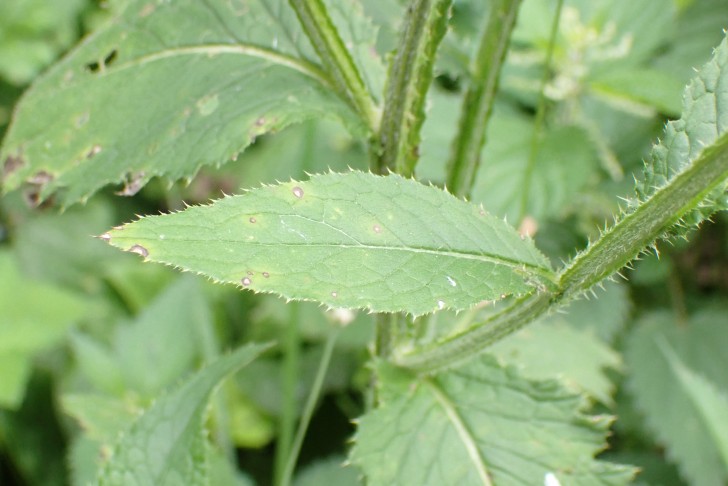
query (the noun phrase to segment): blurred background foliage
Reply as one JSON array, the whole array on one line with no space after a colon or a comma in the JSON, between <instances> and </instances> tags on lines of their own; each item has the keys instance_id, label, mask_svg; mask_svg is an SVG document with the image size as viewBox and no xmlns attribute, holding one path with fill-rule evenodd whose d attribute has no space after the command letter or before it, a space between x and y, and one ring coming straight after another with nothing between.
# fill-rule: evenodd
<instances>
[{"instance_id":1,"label":"blurred background foliage","mask_svg":"<svg viewBox=\"0 0 728 486\"><path fill-rule=\"evenodd\" d=\"M285 393L286 356L279 350L268 353L222 389L214 401L209 427L221 457L212 464L219 484L268 484L285 407L301 410L326 338L338 321L349 323L339 339L322 398L304 447L298 484L356 484L356 474L338 469L353 431L352 421L365 409L369 372L365 366L373 331L371 315L354 312L325 312L313 303L288 304L269 296L256 296L154 265L141 265L136 257L115 251L91 237L136 215L179 209L258 185L328 170L366 169L366 148L333 122L311 121L261 138L239 158L217 169L203 169L188 185L155 180L133 198L123 198L108 189L60 214L51 204L32 209L21 190L0 197L0 485L86 485L118 431L163 390L220 353L248 341L293 340L299 353L294 396ZM631 197L645 157L668 118L680 116L682 90L695 68L705 62L728 26L728 4L723 0L566 0L551 70L546 87L547 124L540 142L534 182L524 197L524 178L555 1L525 0L514 35L472 200L514 223L527 226L556 267L586 245L618 210L621 197ZM564 312L542 320L495 346L491 352L535 379L556 378L590 397L593 410L618 416L605 458L643 467L640 484L726 484L728 476L710 420L696 404L709 401L728 408L728 221L724 212L685 239L662 243L614 281ZM83 0L5 0L0 3L0 137L4 133L19 97L34 79L122 4ZM437 61L437 84L432 87L417 176L441 185L459 110L459 99L488 2L457 0L451 27ZM377 46L383 56L393 46L401 7L395 1L362 1L363 10L381 27ZM424 342L464 325L488 309L475 309L467 314L438 313L425 324L412 326L413 341Z\"/></svg>"}]
</instances>

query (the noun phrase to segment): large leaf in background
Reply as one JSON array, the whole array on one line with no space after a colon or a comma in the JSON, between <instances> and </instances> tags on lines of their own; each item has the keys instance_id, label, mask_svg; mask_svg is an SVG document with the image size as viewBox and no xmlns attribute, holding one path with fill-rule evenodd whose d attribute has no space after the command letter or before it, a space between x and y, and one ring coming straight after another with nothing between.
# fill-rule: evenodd
<instances>
[{"instance_id":1,"label":"large leaf in background","mask_svg":"<svg viewBox=\"0 0 728 486\"><path fill-rule=\"evenodd\" d=\"M210 394L223 379L241 367L250 363L269 346L247 345L207 366L171 393L156 400L153 405L132 424L115 445L109 460L100 473L99 482L101 486L121 485L128 486L154 485L159 486L186 484L191 486L208 484L206 465L209 452L203 428L203 421Z\"/></svg>"},{"instance_id":2,"label":"large leaf in background","mask_svg":"<svg viewBox=\"0 0 728 486\"><path fill-rule=\"evenodd\" d=\"M380 366L380 379L384 388L381 407L361 417L351 460L364 470L369 484L441 485L446 484L471 485L495 484L500 486L509 485L555 484L555 478L562 484L627 484L635 472L632 468L594 460L592 456L604 448L610 418L581 415L584 402L582 398L564 390L555 381L539 382L524 380L514 369L501 367L490 357L484 356L460 368L441 373L435 377L417 378L402 376Z\"/></svg>"},{"instance_id":3,"label":"large leaf in background","mask_svg":"<svg viewBox=\"0 0 728 486\"><path fill-rule=\"evenodd\" d=\"M41 200L55 193L62 206L84 199L106 184L125 182L123 194L132 194L153 176L164 175L171 179L193 176L202 165L223 163L247 147L259 135L309 118L333 117L359 133L365 130L358 118L331 89L319 67L311 62L313 54L285 0L267 1L181 0L173 2L151 3L146 0L130 0L118 17L94 34L35 83L20 102L0 155L3 166L5 192L29 181Z\"/></svg>"},{"instance_id":4,"label":"large leaf in background","mask_svg":"<svg viewBox=\"0 0 728 486\"><path fill-rule=\"evenodd\" d=\"M49 2L45 0L4 0L0 5L0 77L15 85L22 85L28 83L78 37L78 21L82 10L90 3L86 0L67 0L56 2Z\"/></svg>"},{"instance_id":5,"label":"large leaf in background","mask_svg":"<svg viewBox=\"0 0 728 486\"><path fill-rule=\"evenodd\" d=\"M212 318L203 293L196 279L191 277L180 279L170 286L144 309L132 322L117 324L112 342L112 349L108 350L83 335L76 335L73 340L74 349L82 372L99 389L112 394L131 391L147 398L151 398L176 381L191 369L197 359L203 355L203 348L212 346L204 341L212 325Z\"/></svg>"},{"instance_id":6,"label":"large leaf in background","mask_svg":"<svg viewBox=\"0 0 728 486\"><path fill-rule=\"evenodd\" d=\"M508 225L475 206L459 200L445 192L396 175L382 177L354 171L344 174L333 173L314 176L307 182L293 182L254 189L244 195L224 198L209 206L193 207L179 213L144 218L103 235L114 246L143 255L148 260L167 263L252 290L275 293L291 299L315 300L332 307L357 308L391 312L405 311L417 315L445 308L465 309L483 300L494 300L510 294L522 294L546 285L552 277L548 262L529 241L525 241Z\"/></svg>"},{"instance_id":7,"label":"large leaf in background","mask_svg":"<svg viewBox=\"0 0 728 486\"><path fill-rule=\"evenodd\" d=\"M32 365L32 358L36 353L61 341L67 331L85 312L84 302L73 294L47 283L37 282L25 278L20 274L10 253L0 250L0 368L2 375L0 382L0 407L16 408L21 402Z\"/></svg>"},{"instance_id":8,"label":"large leaf in background","mask_svg":"<svg viewBox=\"0 0 728 486\"><path fill-rule=\"evenodd\" d=\"M644 412L647 425L666 448L669 456L677 463L683 475L693 484L720 485L728 481L728 470L722 463L718 446L699 409L693 400L690 391L680 384L680 376L676 375L675 368L663 350L669 348L686 369L708 381L721 393L728 391L728 357L725 352L728 347L728 309L724 306L713 308L707 307L695 315L687 322L679 322L675 316L666 312L650 314L638 322L628 340L625 361L630 371L628 386L639 408Z\"/></svg>"},{"instance_id":9,"label":"large leaf in background","mask_svg":"<svg viewBox=\"0 0 728 486\"><path fill-rule=\"evenodd\" d=\"M666 126L664 136L660 143L654 146L650 158L645 165L644 179L637 184L637 189L640 199L645 200L679 173L690 166L701 154L705 147L709 146L728 131L728 100L728 39L724 38L722 43L715 49L711 60L699 70L684 92L682 116L679 120L670 122ZM728 181L713 190L704 206L694 212L691 222L699 222L717 210L728 208L728 203L725 199L725 193L728 188Z\"/></svg>"},{"instance_id":10,"label":"large leaf in background","mask_svg":"<svg viewBox=\"0 0 728 486\"><path fill-rule=\"evenodd\" d=\"M532 139L533 125L528 119L501 105L496 105L496 111L488 127L486 141L482 154L482 160L472 195L473 200L481 203L493 214L506 216L509 221L519 221L527 178L530 179L530 189L526 200L525 213L539 221L548 216L555 216L574 200L597 168L596 153L585 131L574 127L563 127L547 132L538 145L534 163L530 174L527 168ZM418 176L437 181L444 181L444 163L449 157L451 141L456 129L460 97L433 91L431 95L430 115L423 126L422 160L417 170Z\"/></svg>"},{"instance_id":11,"label":"large leaf in background","mask_svg":"<svg viewBox=\"0 0 728 486\"><path fill-rule=\"evenodd\" d=\"M679 32L680 36L671 36L673 40L666 49L661 50L654 62L655 67L665 72L671 73L684 85L688 83L694 74L693 69L698 67L708 60L711 52L706 47L719 44L724 35L723 33L726 28L726 18L728 18L728 3L723 0L689 0L674 3L680 3L677 21L674 27L670 32Z\"/></svg>"}]
</instances>

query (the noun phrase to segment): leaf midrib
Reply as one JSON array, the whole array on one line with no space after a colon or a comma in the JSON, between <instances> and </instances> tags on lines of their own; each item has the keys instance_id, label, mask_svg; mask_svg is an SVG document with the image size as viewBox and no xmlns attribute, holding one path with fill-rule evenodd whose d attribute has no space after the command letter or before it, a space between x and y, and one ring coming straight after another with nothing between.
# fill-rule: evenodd
<instances>
[{"instance_id":1,"label":"leaf midrib","mask_svg":"<svg viewBox=\"0 0 728 486\"><path fill-rule=\"evenodd\" d=\"M525 269L532 270L532 274L553 281L554 275L549 269L531 263L510 259L489 253L473 253L464 251L442 250L425 247L409 246L396 246L365 244L360 243L355 245L348 244L293 242L272 243L256 241L241 241L237 239L213 238L215 239L195 239L191 238L177 239L165 238L165 241L177 241L183 243L208 243L212 241L225 243L233 245L242 245L272 247L297 247L320 248L367 249L378 251L386 251L393 252L397 251L417 253L454 258L473 260L501 265L521 271ZM141 238L122 237L135 242L146 241L155 242L160 240L153 238ZM150 255L150 260L155 260L154 256ZM120 239L120 235L113 238Z\"/></svg>"},{"instance_id":2,"label":"leaf midrib","mask_svg":"<svg viewBox=\"0 0 728 486\"><path fill-rule=\"evenodd\" d=\"M114 65L94 74L94 76L101 77L112 75L131 68L136 68L142 65L173 57L191 55L200 55L213 56L230 54L261 58L281 66L287 67L302 73L318 81L327 87L331 87L326 75L318 65L302 59L287 55L251 44L204 44L181 47L169 48L132 59Z\"/></svg>"}]
</instances>

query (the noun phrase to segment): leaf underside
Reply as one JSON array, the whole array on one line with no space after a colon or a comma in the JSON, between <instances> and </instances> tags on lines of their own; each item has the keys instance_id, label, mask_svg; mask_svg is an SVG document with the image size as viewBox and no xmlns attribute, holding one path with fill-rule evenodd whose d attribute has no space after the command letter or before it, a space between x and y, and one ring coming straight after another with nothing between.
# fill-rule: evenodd
<instances>
[{"instance_id":1,"label":"leaf underside","mask_svg":"<svg viewBox=\"0 0 728 486\"><path fill-rule=\"evenodd\" d=\"M144 218L103 235L114 246L143 255L152 261L162 262L206 275L217 281L232 283L257 291L270 292L292 299L316 300L331 307L360 308L388 312L404 311L417 315L445 308L464 309L482 301L523 294L548 284L552 274L548 263L530 241L524 240L508 225L475 206L459 200L443 191L394 175L383 177L354 171L344 174L315 175L307 182L291 182L252 190L244 195L224 198L209 206L193 207L179 213Z\"/></svg>"},{"instance_id":2,"label":"leaf underside","mask_svg":"<svg viewBox=\"0 0 728 486\"><path fill-rule=\"evenodd\" d=\"M428 485L456 484L461 485L524 485L547 484L583 484L596 485L627 484L634 473L633 468L593 460L593 455L603 447L610 419L606 417L587 417L578 412L584 404L580 396L567 392L554 381L534 382L523 379L511 368L505 368L486 355L460 368L439 374L435 377L407 380L400 376L390 377L391 370L380 374L385 393L382 406L361 418L351 460L363 469L371 485L397 484Z\"/></svg>"},{"instance_id":3,"label":"leaf underside","mask_svg":"<svg viewBox=\"0 0 728 486\"><path fill-rule=\"evenodd\" d=\"M312 61L314 54L285 1L263 1L183 0L151 3L146 0L132 0L118 17L94 34L35 83L20 102L0 154L5 192L29 183L42 201L52 194L62 206L83 200L108 183L124 183L122 194L130 196L154 176L165 176L171 180L192 177L202 165L220 165L247 147L257 136L309 118L336 118L359 134L366 130L351 109L331 90L325 76Z\"/></svg>"}]
</instances>

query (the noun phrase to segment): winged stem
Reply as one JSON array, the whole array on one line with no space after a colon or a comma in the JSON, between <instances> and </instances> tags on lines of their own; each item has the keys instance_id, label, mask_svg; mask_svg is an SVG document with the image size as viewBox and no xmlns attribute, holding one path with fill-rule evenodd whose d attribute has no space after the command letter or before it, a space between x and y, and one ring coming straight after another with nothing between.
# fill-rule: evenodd
<instances>
[{"instance_id":1,"label":"winged stem","mask_svg":"<svg viewBox=\"0 0 728 486\"><path fill-rule=\"evenodd\" d=\"M306 34L320 58L335 87L349 102L364 119L372 133L377 133L379 122L378 110L360 73L332 21L322 0L289 0L290 5L295 11Z\"/></svg>"},{"instance_id":2,"label":"winged stem","mask_svg":"<svg viewBox=\"0 0 728 486\"><path fill-rule=\"evenodd\" d=\"M413 0L409 6L402 26L400 42L389 69L379 141L379 150L377 168L379 172L384 172L388 169L406 176L411 176L419 157L420 130L425 119L424 110L426 95L433 78L433 70L436 51L447 29L448 15L452 0Z\"/></svg>"}]
</instances>

